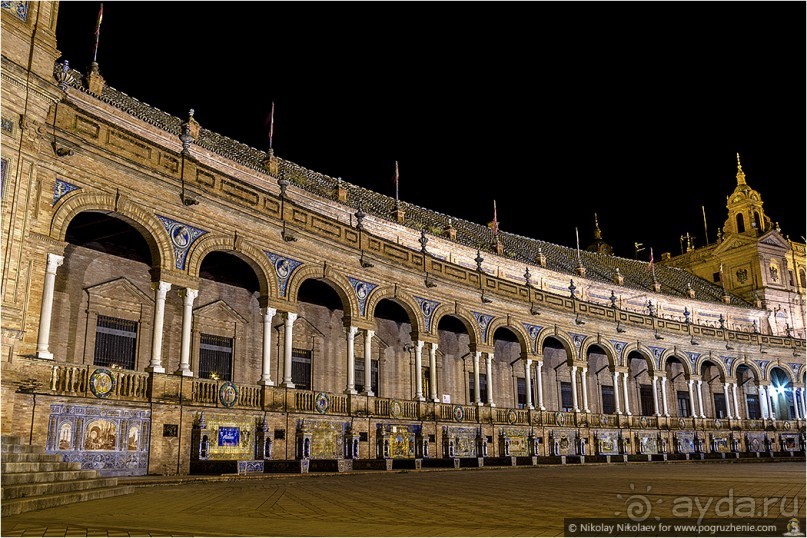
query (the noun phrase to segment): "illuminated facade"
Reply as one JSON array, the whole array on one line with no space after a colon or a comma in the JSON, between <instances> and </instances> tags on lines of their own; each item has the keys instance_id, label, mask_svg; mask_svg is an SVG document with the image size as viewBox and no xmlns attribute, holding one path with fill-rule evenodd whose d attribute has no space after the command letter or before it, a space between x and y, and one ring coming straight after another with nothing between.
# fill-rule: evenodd
<instances>
[{"instance_id":1,"label":"illuminated facade","mask_svg":"<svg viewBox=\"0 0 807 538\"><path fill-rule=\"evenodd\" d=\"M97 66L83 74L60 62L55 39L57 2L4 2L2 12L3 236L2 315L2 433L23 435L52 452L109 474L125 474L417 467L429 465L530 464L584 455L587 460L722 457L803 450L805 420L804 245L784 239L762 211L760 195L738 177L739 199L730 201L721 243L655 265L515 236L408 204L324 175L204 129L190 114L181 120L107 86ZM731 281L711 278L721 262Z\"/></svg>"}]
</instances>

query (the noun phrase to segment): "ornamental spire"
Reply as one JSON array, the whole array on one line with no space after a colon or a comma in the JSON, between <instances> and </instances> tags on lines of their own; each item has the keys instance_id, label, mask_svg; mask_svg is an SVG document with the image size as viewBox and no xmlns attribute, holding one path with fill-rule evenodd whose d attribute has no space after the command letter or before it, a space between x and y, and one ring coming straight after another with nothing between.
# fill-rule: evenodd
<instances>
[{"instance_id":1,"label":"ornamental spire","mask_svg":"<svg viewBox=\"0 0 807 538\"><path fill-rule=\"evenodd\" d=\"M737 152L737 167L738 171L736 176L738 185L745 185L746 183L745 179L745 175L742 169L739 152L738 154Z\"/></svg>"}]
</instances>

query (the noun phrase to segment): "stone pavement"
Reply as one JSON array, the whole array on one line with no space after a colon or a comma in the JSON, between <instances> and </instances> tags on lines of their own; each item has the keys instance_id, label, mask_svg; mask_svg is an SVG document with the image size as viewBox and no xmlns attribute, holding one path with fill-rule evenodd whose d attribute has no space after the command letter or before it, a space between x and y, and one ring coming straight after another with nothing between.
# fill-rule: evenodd
<instances>
[{"instance_id":1,"label":"stone pavement","mask_svg":"<svg viewBox=\"0 0 807 538\"><path fill-rule=\"evenodd\" d=\"M563 536L565 517L625 517L638 497L647 516L674 517L673 506L685 498L697 501L693 506L709 506L705 517L714 517L717 501L750 497L755 501L756 516L788 521L795 509L801 519L805 517L805 465L802 461L771 463L697 462L606 464L416 471L381 471L330 474L199 477L139 477L119 480L140 485L133 494L67 505L2 518L0 534L7 536L381 536Z\"/></svg>"}]
</instances>

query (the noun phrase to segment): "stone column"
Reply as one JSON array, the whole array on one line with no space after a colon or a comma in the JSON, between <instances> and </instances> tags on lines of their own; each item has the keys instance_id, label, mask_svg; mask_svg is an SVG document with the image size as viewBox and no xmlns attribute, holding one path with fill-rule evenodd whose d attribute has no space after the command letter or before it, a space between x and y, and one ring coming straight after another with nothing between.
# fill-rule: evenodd
<instances>
[{"instance_id":1,"label":"stone column","mask_svg":"<svg viewBox=\"0 0 807 538\"><path fill-rule=\"evenodd\" d=\"M365 332L364 353L365 357L364 359L365 363L364 376L364 390L363 394L369 396L374 396L374 392L372 390L372 338L374 335L374 331L367 329Z\"/></svg>"},{"instance_id":2,"label":"stone column","mask_svg":"<svg viewBox=\"0 0 807 538\"><path fill-rule=\"evenodd\" d=\"M422 370L422 350L425 342L421 340L417 340L415 344L415 399L419 401L424 401L425 399L423 395Z\"/></svg>"},{"instance_id":3,"label":"stone column","mask_svg":"<svg viewBox=\"0 0 807 538\"><path fill-rule=\"evenodd\" d=\"M190 359L192 332L193 303L199 292L193 289L186 288L179 291L179 295L183 297L183 311L180 360L179 368L175 373L183 376L192 377L193 373L190 369Z\"/></svg>"},{"instance_id":4,"label":"stone column","mask_svg":"<svg viewBox=\"0 0 807 538\"><path fill-rule=\"evenodd\" d=\"M795 418L796 420L800 420L801 418L798 399L798 391L799 389L795 387L792 387L792 393L794 401L794 406Z\"/></svg>"},{"instance_id":5,"label":"stone column","mask_svg":"<svg viewBox=\"0 0 807 538\"><path fill-rule=\"evenodd\" d=\"M351 326L346 329L347 347L347 385L345 390L345 394L356 394L355 385L355 364L354 341L357 331L357 327Z\"/></svg>"},{"instance_id":6,"label":"stone column","mask_svg":"<svg viewBox=\"0 0 807 538\"><path fill-rule=\"evenodd\" d=\"M613 387L615 402L615 408L616 414L622 414L620 405L619 392L619 372L613 371Z\"/></svg>"},{"instance_id":7,"label":"stone column","mask_svg":"<svg viewBox=\"0 0 807 538\"><path fill-rule=\"evenodd\" d=\"M587 377L588 367L581 367L581 388L583 400L583 408L586 412L590 412L589 404L588 399L587 381Z\"/></svg>"},{"instance_id":8,"label":"stone column","mask_svg":"<svg viewBox=\"0 0 807 538\"><path fill-rule=\"evenodd\" d=\"M653 395L654 413L656 417L660 416L659 407L658 395L657 386L657 378L654 374L651 379L652 389Z\"/></svg>"},{"instance_id":9,"label":"stone column","mask_svg":"<svg viewBox=\"0 0 807 538\"><path fill-rule=\"evenodd\" d=\"M532 360L526 357L525 362L525 379L526 401L526 409L534 409L532 401L532 395L531 372L531 366Z\"/></svg>"},{"instance_id":10,"label":"stone column","mask_svg":"<svg viewBox=\"0 0 807 538\"><path fill-rule=\"evenodd\" d=\"M472 353L474 362L473 364L474 372L474 390L475 388L474 397L475 401L473 403L479 406L483 405L482 404L481 400L480 379L479 364L480 352L476 351Z\"/></svg>"},{"instance_id":11,"label":"stone column","mask_svg":"<svg viewBox=\"0 0 807 538\"><path fill-rule=\"evenodd\" d=\"M571 368L571 382L572 396L573 410L578 413L580 410L578 403L577 390L577 366L573 365Z\"/></svg>"},{"instance_id":12,"label":"stone column","mask_svg":"<svg viewBox=\"0 0 807 538\"><path fill-rule=\"evenodd\" d=\"M430 354L429 358L430 370L430 397L433 402L440 402L437 394L436 353L439 345L435 342L430 343Z\"/></svg>"},{"instance_id":13,"label":"stone column","mask_svg":"<svg viewBox=\"0 0 807 538\"><path fill-rule=\"evenodd\" d=\"M57 268L63 264L64 256L49 253L47 257L47 263L44 281L40 315L36 358L52 360L54 355L49 351L49 340L51 325L53 303L56 272Z\"/></svg>"},{"instance_id":14,"label":"stone column","mask_svg":"<svg viewBox=\"0 0 807 538\"><path fill-rule=\"evenodd\" d=\"M628 372L623 372L623 392L625 412L626 415L631 416L632 414L630 410L629 400L628 383Z\"/></svg>"},{"instance_id":15,"label":"stone column","mask_svg":"<svg viewBox=\"0 0 807 538\"><path fill-rule=\"evenodd\" d=\"M487 383L487 396L488 402L487 402L490 407L495 407L494 399L493 394L493 371L492 362L494 355L493 353L486 353L486 361Z\"/></svg>"},{"instance_id":16,"label":"stone column","mask_svg":"<svg viewBox=\"0 0 807 538\"><path fill-rule=\"evenodd\" d=\"M732 385L733 405L734 403L735 418L740 419L738 396L738 384L735 382L733 382Z\"/></svg>"},{"instance_id":17,"label":"stone column","mask_svg":"<svg viewBox=\"0 0 807 538\"><path fill-rule=\"evenodd\" d=\"M768 398L767 393L765 386L760 384L758 387L758 393L760 405L761 417L764 419L768 419L769 417Z\"/></svg>"},{"instance_id":18,"label":"stone column","mask_svg":"<svg viewBox=\"0 0 807 538\"><path fill-rule=\"evenodd\" d=\"M701 418L706 418L705 416L703 404L702 384L702 380L698 379L697 382L697 393L698 399L699 413Z\"/></svg>"},{"instance_id":19,"label":"stone column","mask_svg":"<svg viewBox=\"0 0 807 538\"><path fill-rule=\"evenodd\" d=\"M731 410L731 403L729 397L729 392L728 383L724 382L724 394L725 404L727 417L730 421L733 418Z\"/></svg>"},{"instance_id":20,"label":"stone column","mask_svg":"<svg viewBox=\"0 0 807 538\"><path fill-rule=\"evenodd\" d=\"M688 384L690 399L690 417L697 417L697 412L696 408L697 402L695 397L694 386L694 380L688 379Z\"/></svg>"},{"instance_id":21,"label":"stone column","mask_svg":"<svg viewBox=\"0 0 807 538\"><path fill-rule=\"evenodd\" d=\"M662 409L664 417L669 417L670 415L668 410L667 383L667 377L660 377L660 380L662 392Z\"/></svg>"},{"instance_id":22,"label":"stone column","mask_svg":"<svg viewBox=\"0 0 807 538\"><path fill-rule=\"evenodd\" d=\"M164 310L167 291L171 288L171 283L161 281L152 283L152 288L155 292L154 319L153 323L152 352L151 361L146 370L157 373L164 373L165 371L161 364L162 337L163 335Z\"/></svg>"},{"instance_id":23,"label":"stone column","mask_svg":"<svg viewBox=\"0 0 807 538\"><path fill-rule=\"evenodd\" d=\"M803 417L807 418L807 406L805 403L805 389L803 386L800 390L801 395L802 417Z\"/></svg>"},{"instance_id":24,"label":"stone column","mask_svg":"<svg viewBox=\"0 0 807 538\"><path fill-rule=\"evenodd\" d=\"M292 312L287 312L285 317L284 332L284 377L281 386L288 388L294 388L295 386L292 380L292 356L293 334L293 324L297 317L297 314Z\"/></svg>"},{"instance_id":25,"label":"stone column","mask_svg":"<svg viewBox=\"0 0 807 538\"><path fill-rule=\"evenodd\" d=\"M545 410L543 395L542 372L543 361L536 361L536 381L538 393L538 405L540 410Z\"/></svg>"},{"instance_id":26,"label":"stone column","mask_svg":"<svg viewBox=\"0 0 807 538\"><path fill-rule=\"evenodd\" d=\"M271 378L271 333L272 329L271 324L273 318L276 313L276 309L267 307L261 310L263 325L262 360L262 375L258 382L259 385L272 386L275 385Z\"/></svg>"}]
</instances>

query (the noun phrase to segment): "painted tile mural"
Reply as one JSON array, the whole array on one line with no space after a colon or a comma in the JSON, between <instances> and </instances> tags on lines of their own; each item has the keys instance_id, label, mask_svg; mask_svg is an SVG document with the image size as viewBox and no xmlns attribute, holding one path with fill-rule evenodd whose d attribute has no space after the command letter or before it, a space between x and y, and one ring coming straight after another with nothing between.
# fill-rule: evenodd
<instances>
[{"instance_id":1,"label":"painted tile mural","mask_svg":"<svg viewBox=\"0 0 807 538\"><path fill-rule=\"evenodd\" d=\"M145 475L147 471L150 410L146 409L56 404L51 404L47 444L46 452L60 454L65 462L80 462L82 469L97 470L103 476Z\"/></svg>"}]
</instances>

